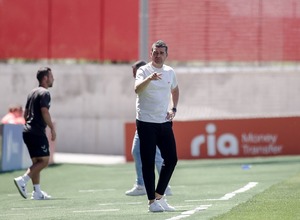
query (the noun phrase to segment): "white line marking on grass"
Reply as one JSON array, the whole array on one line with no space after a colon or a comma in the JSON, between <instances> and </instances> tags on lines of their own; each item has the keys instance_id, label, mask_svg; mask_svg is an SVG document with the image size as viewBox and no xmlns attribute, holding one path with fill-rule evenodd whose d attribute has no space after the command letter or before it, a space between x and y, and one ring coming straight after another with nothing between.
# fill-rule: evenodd
<instances>
[{"instance_id":1,"label":"white line marking on grass","mask_svg":"<svg viewBox=\"0 0 300 220\"><path fill-rule=\"evenodd\" d=\"M256 186L259 183L257 182L250 182L241 188L232 192L226 194L222 197L218 199L214 199L198 200L185 200L185 202L190 202L209 201L221 201L228 200L234 197L236 194L245 192ZM197 212L202 211L208 209L208 207L212 206L211 204L209 205L202 205L192 210L187 211L180 213L182 214L168 219L165 220L179 220L190 216L196 213Z\"/></svg>"},{"instance_id":2,"label":"white line marking on grass","mask_svg":"<svg viewBox=\"0 0 300 220\"><path fill-rule=\"evenodd\" d=\"M114 191L117 189L90 189L86 190L79 190L80 193L89 193L98 192L101 191L99 192L108 191Z\"/></svg>"},{"instance_id":3,"label":"white line marking on grass","mask_svg":"<svg viewBox=\"0 0 300 220\"><path fill-rule=\"evenodd\" d=\"M256 186L259 183L257 182L249 182L248 184L241 188L233 192L225 194L224 196L218 199L208 199L211 200L228 200L234 197L236 194L245 192Z\"/></svg>"},{"instance_id":4,"label":"white line marking on grass","mask_svg":"<svg viewBox=\"0 0 300 220\"><path fill-rule=\"evenodd\" d=\"M2 217L13 216L23 216L26 214L0 214L0 217L4 216Z\"/></svg>"},{"instance_id":5,"label":"white line marking on grass","mask_svg":"<svg viewBox=\"0 0 300 220\"><path fill-rule=\"evenodd\" d=\"M142 202L129 202L125 203L103 203L98 205L103 206L118 205L125 205L123 204L128 205L133 205L142 204Z\"/></svg>"},{"instance_id":6,"label":"white line marking on grass","mask_svg":"<svg viewBox=\"0 0 300 220\"><path fill-rule=\"evenodd\" d=\"M172 188L186 188L186 185L172 185Z\"/></svg>"},{"instance_id":7,"label":"white line marking on grass","mask_svg":"<svg viewBox=\"0 0 300 220\"><path fill-rule=\"evenodd\" d=\"M7 196L12 197L20 196L19 192L17 195L17 193L15 194L7 194Z\"/></svg>"},{"instance_id":8,"label":"white line marking on grass","mask_svg":"<svg viewBox=\"0 0 300 220\"><path fill-rule=\"evenodd\" d=\"M226 194L222 197L217 199L212 199L196 200L185 200L185 202L191 202L208 201L217 201L228 200L234 197L236 194L245 192L256 186L259 183L257 182L249 182L248 184L241 188L237 190Z\"/></svg>"},{"instance_id":9,"label":"white line marking on grass","mask_svg":"<svg viewBox=\"0 0 300 220\"><path fill-rule=\"evenodd\" d=\"M179 209L185 208L189 208L195 206L193 205L185 205L177 206L176 204L176 208L181 208Z\"/></svg>"},{"instance_id":10,"label":"white line marking on grass","mask_svg":"<svg viewBox=\"0 0 300 220\"><path fill-rule=\"evenodd\" d=\"M207 209L211 206L213 205L210 204L208 205L202 205L192 210L182 212L180 215L170 218L166 219L167 220L178 220L189 217L197 212L206 210Z\"/></svg>"},{"instance_id":11,"label":"white line marking on grass","mask_svg":"<svg viewBox=\"0 0 300 220\"><path fill-rule=\"evenodd\" d=\"M104 210L81 210L73 211L73 213L80 213L95 212L113 212L121 210L119 209L106 209Z\"/></svg>"},{"instance_id":12,"label":"white line marking on grass","mask_svg":"<svg viewBox=\"0 0 300 220\"><path fill-rule=\"evenodd\" d=\"M29 210L36 209L36 207L26 207L28 208L24 207L14 207L10 209L13 210ZM38 207L38 209L52 209L57 207L54 206L47 206L43 207Z\"/></svg>"}]
</instances>

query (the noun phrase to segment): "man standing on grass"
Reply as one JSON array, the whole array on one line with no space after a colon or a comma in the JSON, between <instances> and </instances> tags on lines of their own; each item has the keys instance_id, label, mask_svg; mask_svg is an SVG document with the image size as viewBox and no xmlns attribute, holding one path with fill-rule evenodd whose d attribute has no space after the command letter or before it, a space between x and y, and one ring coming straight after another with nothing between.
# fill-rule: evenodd
<instances>
[{"instance_id":1,"label":"man standing on grass","mask_svg":"<svg viewBox=\"0 0 300 220\"><path fill-rule=\"evenodd\" d=\"M134 159L135 164L136 176L137 174L136 182L133 188L125 192L126 195L131 196L135 196L146 195L146 189L145 189L143 177L142 172L142 165L140 153L140 142L139 137L136 130L134 137L132 145L132 155ZM155 163L158 173L160 173L161 167L163 163L163 159L160 152L159 148L156 148ZM146 65L146 62L142 60L139 60L132 65L133 75L134 78L136 78L136 73L138 69L142 66ZM172 188L168 185L165 192L166 195L172 195L171 189Z\"/></svg>"},{"instance_id":2,"label":"man standing on grass","mask_svg":"<svg viewBox=\"0 0 300 220\"><path fill-rule=\"evenodd\" d=\"M136 106L136 122L137 130L140 140L140 152L141 156L143 177L149 202L149 212L173 211L176 209L167 203L164 194L165 190L168 185L177 162L176 144L172 128L172 120L176 113L176 109L179 98L179 90L174 70L169 66L165 65L164 63L168 55L168 48L164 41L160 40L152 44L152 49L150 54L151 62L141 67L137 71L135 85L135 91L137 95ZM162 157L164 160L158 180L157 187L155 187L155 161L156 145L160 149ZM171 107L169 110L170 101L171 99Z\"/></svg>"},{"instance_id":3,"label":"man standing on grass","mask_svg":"<svg viewBox=\"0 0 300 220\"><path fill-rule=\"evenodd\" d=\"M24 117L26 122L24 126L23 135L23 139L28 149L32 162L32 166L27 170L25 174L14 179L14 182L22 197L26 199L27 195L26 185L31 178L34 190L32 193L31 199L38 200L43 200L52 198L48 194L42 191L40 185L40 172L48 166L50 153L49 150L49 144L45 130L48 125L51 131L51 140L54 141L56 137L56 133L54 127L49 111L51 100L50 94L47 88L52 87L54 79L50 68L46 67L38 69L37 78L40 86L32 90L28 96L25 108Z\"/></svg>"}]
</instances>

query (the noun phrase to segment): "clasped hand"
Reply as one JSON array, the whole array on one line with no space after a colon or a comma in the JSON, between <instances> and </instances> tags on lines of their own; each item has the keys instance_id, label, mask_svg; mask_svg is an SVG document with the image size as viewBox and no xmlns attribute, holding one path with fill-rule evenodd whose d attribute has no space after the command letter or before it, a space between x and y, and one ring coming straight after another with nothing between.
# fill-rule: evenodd
<instances>
[{"instance_id":1,"label":"clasped hand","mask_svg":"<svg viewBox=\"0 0 300 220\"><path fill-rule=\"evenodd\" d=\"M175 116L176 113L172 110L170 110L167 114L166 118L168 121L172 121Z\"/></svg>"}]
</instances>

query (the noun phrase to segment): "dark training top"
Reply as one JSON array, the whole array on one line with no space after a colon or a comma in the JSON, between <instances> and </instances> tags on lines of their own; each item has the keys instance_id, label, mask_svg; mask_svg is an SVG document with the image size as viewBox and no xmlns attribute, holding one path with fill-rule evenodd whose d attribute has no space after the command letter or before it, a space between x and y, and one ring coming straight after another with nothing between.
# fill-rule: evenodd
<instances>
[{"instance_id":1,"label":"dark training top","mask_svg":"<svg viewBox=\"0 0 300 220\"><path fill-rule=\"evenodd\" d=\"M27 100L25 108L27 111L27 116L25 119L26 123L25 123L23 132L28 132L37 135L42 135L42 136L46 135L46 134L45 130L47 125L44 120L42 115L41 108L43 107L50 108L51 101L51 97L49 91L43 87L39 87L34 89L28 94Z\"/></svg>"}]
</instances>

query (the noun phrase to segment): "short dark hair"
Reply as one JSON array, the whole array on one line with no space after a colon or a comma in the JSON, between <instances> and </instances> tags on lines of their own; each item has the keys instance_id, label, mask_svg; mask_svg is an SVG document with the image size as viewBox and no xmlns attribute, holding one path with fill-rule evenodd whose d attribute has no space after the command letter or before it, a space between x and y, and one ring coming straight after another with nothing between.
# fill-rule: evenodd
<instances>
[{"instance_id":1,"label":"short dark hair","mask_svg":"<svg viewBox=\"0 0 300 220\"><path fill-rule=\"evenodd\" d=\"M153 52L154 48L165 48L166 49L166 53L168 53L168 48L167 44L163 41L161 40L156 41L154 44L153 42L152 49Z\"/></svg>"},{"instance_id":2,"label":"short dark hair","mask_svg":"<svg viewBox=\"0 0 300 220\"><path fill-rule=\"evenodd\" d=\"M137 68L137 69L142 66L146 65L146 62L142 60L138 60L140 61L136 61L132 66L133 68Z\"/></svg>"},{"instance_id":3,"label":"short dark hair","mask_svg":"<svg viewBox=\"0 0 300 220\"><path fill-rule=\"evenodd\" d=\"M50 71L52 70L48 67L41 67L38 71L36 76L39 82L41 82L41 80L42 80L44 76L48 76Z\"/></svg>"}]
</instances>

